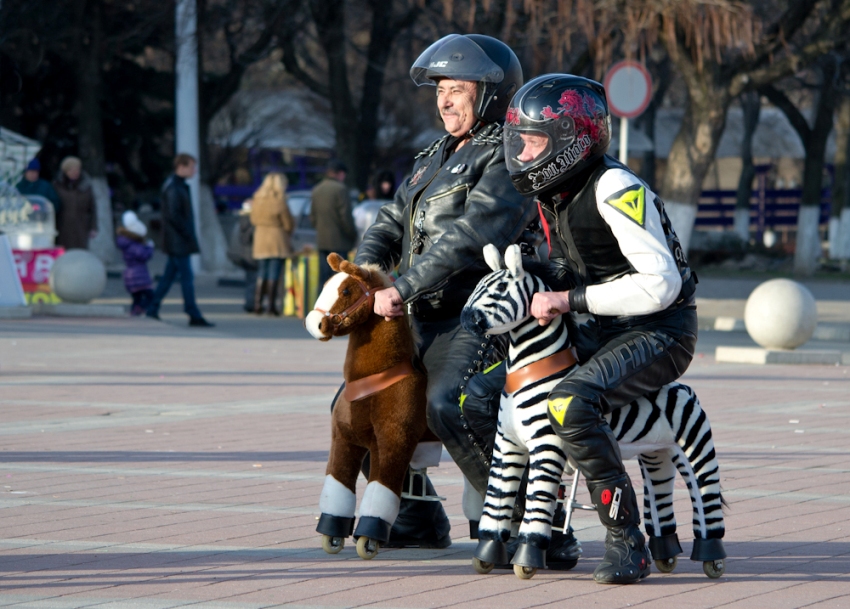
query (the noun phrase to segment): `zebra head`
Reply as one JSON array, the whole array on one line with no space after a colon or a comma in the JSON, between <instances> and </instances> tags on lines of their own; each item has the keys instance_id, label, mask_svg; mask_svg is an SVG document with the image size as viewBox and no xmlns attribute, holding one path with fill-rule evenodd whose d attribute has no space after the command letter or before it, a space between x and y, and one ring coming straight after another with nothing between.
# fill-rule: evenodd
<instances>
[{"instance_id":1,"label":"zebra head","mask_svg":"<svg viewBox=\"0 0 850 609\"><path fill-rule=\"evenodd\" d=\"M503 334L517 327L530 317L530 306L534 292L546 289L541 280L523 269L520 245L510 245L505 252L504 264L506 268L502 268L502 259L496 247L489 243L484 249L485 260L493 272L482 278L461 312L461 323L464 329L476 336L483 336L487 334Z\"/></svg>"}]
</instances>

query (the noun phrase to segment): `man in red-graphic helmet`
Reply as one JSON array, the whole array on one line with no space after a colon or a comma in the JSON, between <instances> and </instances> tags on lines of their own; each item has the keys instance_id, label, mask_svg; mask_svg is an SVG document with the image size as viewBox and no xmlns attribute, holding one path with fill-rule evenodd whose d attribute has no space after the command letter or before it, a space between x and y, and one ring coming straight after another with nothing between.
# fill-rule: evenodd
<instances>
[{"instance_id":1,"label":"man in red-graphic helmet","mask_svg":"<svg viewBox=\"0 0 850 609\"><path fill-rule=\"evenodd\" d=\"M595 81L564 74L549 74L530 81L517 92L508 108L504 132L506 164L515 186L522 195L536 195L550 249L550 262L560 280L553 292L535 293L530 312L543 324L566 312L590 313L590 321L573 329L579 362L550 393L548 415L555 432L567 442L569 453L584 474L601 522L608 528L605 556L593 575L598 583L632 583L648 575L650 557L642 531L635 492L623 464L618 446L604 415L681 377L692 359L697 337L697 320L694 297L696 281L659 198L633 172L606 154L612 132L605 90ZM664 538L653 538L653 542L663 544Z\"/></svg>"}]
</instances>

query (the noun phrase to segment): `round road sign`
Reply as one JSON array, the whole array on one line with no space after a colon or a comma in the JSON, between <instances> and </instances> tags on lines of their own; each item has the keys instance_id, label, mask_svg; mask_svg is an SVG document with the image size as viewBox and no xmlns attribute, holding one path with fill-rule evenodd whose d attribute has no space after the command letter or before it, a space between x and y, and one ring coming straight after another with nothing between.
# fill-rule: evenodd
<instances>
[{"instance_id":1,"label":"round road sign","mask_svg":"<svg viewBox=\"0 0 850 609\"><path fill-rule=\"evenodd\" d=\"M604 80L604 84L611 113L618 117L632 119L642 114L650 102L652 94L652 84L650 75L643 65L633 61L622 61L615 64L607 73Z\"/></svg>"}]
</instances>

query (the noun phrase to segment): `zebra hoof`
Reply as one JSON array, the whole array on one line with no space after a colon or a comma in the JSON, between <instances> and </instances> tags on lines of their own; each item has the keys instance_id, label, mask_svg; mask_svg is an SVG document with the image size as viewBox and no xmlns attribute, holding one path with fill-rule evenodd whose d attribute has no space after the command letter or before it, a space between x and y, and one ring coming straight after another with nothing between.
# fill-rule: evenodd
<instances>
[{"instance_id":1,"label":"zebra hoof","mask_svg":"<svg viewBox=\"0 0 850 609\"><path fill-rule=\"evenodd\" d=\"M666 559L659 559L654 561L656 567L660 572L665 573L672 573L675 569L677 565L677 559L674 555L674 557Z\"/></svg>"},{"instance_id":2,"label":"zebra hoof","mask_svg":"<svg viewBox=\"0 0 850 609\"><path fill-rule=\"evenodd\" d=\"M710 579L716 579L722 576L725 572L725 565L724 560L721 559L717 560L703 562L703 571Z\"/></svg>"},{"instance_id":3,"label":"zebra hoof","mask_svg":"<svg viewBox=\"0 0 850 609\"><path fill-rule=\"evenodd\" d=\"M667 559L674 558L683 552L676 533L660 536L648 536L648 546L653 558L657 561L666 561Z\"/></svg>"},{"instance_id":4,"label":"zebra hoof","mask_svg":"<svg viewBox=\"0 0 850 609\"><path fill-rule=\"evenodd\" d=\"M478 559L484 562L495 564L506 564L509 560L506 545L502 542L494 540L480 539L474 555Z\"/></svg>"},{"instance_id":5,"label":"zebra hoof","mask_svg":"<svg viewBox=\"0 0 850 609\"><path fill-rule=\"evenodd\" d=\"M709 539L695 538L690 559L696 561L716 561L727 557L722 539L713 538Z\"/></svg>"},{"instance_id":6,"label":"zebra hoof","mask_svg":"<svg viewBox=\"0 0 850 609\"><path fill-rule=\"evenodd\" d=\"M515 564L513 566L514 572L517 577L521 579L531 579L537 572L537 567L529 567Z\"/></svg>"},{"instance_id":7,"label":"zebra hoof","mask_svg":"<svg viewBox=\"0 0 850 609\"><path fill-rule=\"evenodd\" d=\"M487 574L491 572L495 567L494 563L482 561L474 556L472 560L473 567L476 572L480 574Z\"/></svg>"}]
</instances>

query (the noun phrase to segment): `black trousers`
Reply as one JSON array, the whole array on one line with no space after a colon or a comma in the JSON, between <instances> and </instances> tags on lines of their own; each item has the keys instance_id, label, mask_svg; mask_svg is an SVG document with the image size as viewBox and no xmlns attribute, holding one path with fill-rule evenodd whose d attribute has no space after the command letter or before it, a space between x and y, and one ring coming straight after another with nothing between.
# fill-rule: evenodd
<instances>
[{"instance_id":1,"label":"black trousers","mask_svg":"<svg viewBox=\"0 0 850 609\"><path fill-rule=\"evenodd\" d=\"M461 408L460 395L472 376L496 357L492 354L499 344L493 337L479 338L468 333L461 327L459 317L455 317L442 321L430 322L415 320L415 326L422 339L420 354L428 374L427 397L427 418L430 429L438 436L453 459L470 482L482 495L486 492L490 465L492 438L482 438L473 431Z\"/></svg>"},{"instance_id":2,"label":"black trousers","mask_svg":"<svg viewBox=\"0 0 850 609\"><path fill-rule=\"evenodd\" d=\"M574 326L572 334L580 363L550 392L548 417L556 433L567 442L568 449L591 487L626 474L617 442L603 415L680 378L692 360L697 338L697 319L695 307L685 307L655 317L643 323L592 320L588 323Z\"/></svg>"}]
</instances>

